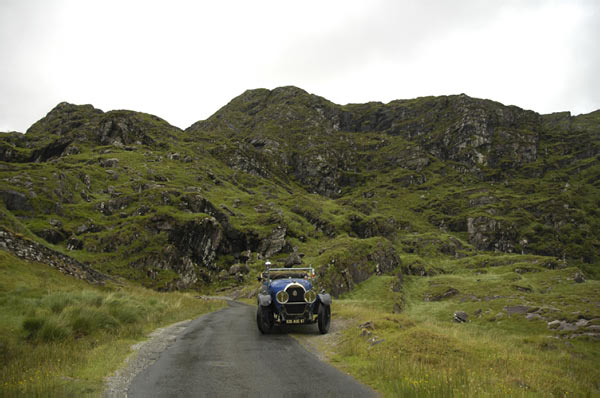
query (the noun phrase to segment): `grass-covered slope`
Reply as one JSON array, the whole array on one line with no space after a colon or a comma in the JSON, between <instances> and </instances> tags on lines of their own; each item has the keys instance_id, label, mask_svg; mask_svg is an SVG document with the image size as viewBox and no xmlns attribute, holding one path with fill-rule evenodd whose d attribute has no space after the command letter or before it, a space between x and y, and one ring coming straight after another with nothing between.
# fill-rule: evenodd
<instances>
[{"instance_id":1,"label":"grass-covered slope","mask_svg":"<svg viewBox=\"0 0 600 398\"><path fill-rule=\"evenodd\" d=\"M200 300L189 294L177 293L162 294L127 283L118 285L109 283L103 287L98 287L65 275L43 264L23 261L4 251L0 251L0 396L7 396L100 396L102 391L103 379L119 367L130 351L129 347L157 327L193 317L217 309L222 303Z\"/></svg>"},{"instance_id":2,"label":"grass-covered slope","mask_svg":"<svg viewBox=\"0 0 600 398\"><path fill-rule=\"evenodd\" d=\"M574 282L575 268L548 270L543 267L544 257L509 255L497 256L481 255L468 260L445 260L434 263L437 268L454 270L452 274L440 274L433 276L373 276L335 302L333 317L335 322L346 326L339 335L332 337L309 336L300 331L298 338L321 347L334 364L372 386L384 396L394 397L501 396L596 396L599 392L597 383L600 354L596 334L600 326L598 311L600 285L596 280L580 284ZM460 311L467 313L467 322L456 322L453 314Z\"/></svg>"}]
</instances>

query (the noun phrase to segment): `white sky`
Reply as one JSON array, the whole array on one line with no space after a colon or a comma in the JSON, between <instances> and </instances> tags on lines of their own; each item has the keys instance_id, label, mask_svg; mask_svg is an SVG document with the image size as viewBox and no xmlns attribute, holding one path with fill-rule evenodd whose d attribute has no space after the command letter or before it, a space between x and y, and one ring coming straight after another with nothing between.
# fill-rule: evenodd
<instances>
[{"instance_id":1,"label":"white sky","mask_svg":"<svg viewBox=\"0 0 600 398\"><path fill-rule=\"evenodd\" d=\"M545 113L567 110L577 114L600 109L600 1L482 0L454 0L274 1L92 0L0 0L0 131L24 131L61 101L79 104L90 103L103 110L128 109L155 114L182 128L210 116L234 97L251 88L294 85L343 105L350 102L387 101L425 96L463 93Z\"/></svg>"}]
</instances>

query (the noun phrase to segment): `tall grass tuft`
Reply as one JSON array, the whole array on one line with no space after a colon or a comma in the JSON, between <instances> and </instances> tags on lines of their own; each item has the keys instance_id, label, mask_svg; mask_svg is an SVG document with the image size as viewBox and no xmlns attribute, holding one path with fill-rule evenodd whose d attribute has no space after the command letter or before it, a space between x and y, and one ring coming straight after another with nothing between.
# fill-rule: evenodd
<instances>
[{"instance_id":1,"label":"tall grass tuft","mask_svg":"<svg viewBox=\"0 0 600 398\"><path fill-rule=\"evenodd\" d=\"M74 297L71 293L67 292L58 292L58 293L46 296L42 300L42 306L50 308L53 313L61 313L63 309L69 305L73 304Z\"/></svg>"},{"instance_id":2,"label":"tall grass tuft","mask_svg":"<svg viewBox=\"0 0 600 398\"><path fill-rule=\"evenodd\" d=\"M22 326L25 332L28 339L35 339L40 331L44 325L46 321L43 317L29 317L24 320Z\"/></svg>"},{"instance_id":3,"label":"tall grass tuft","mask_svg":"<svg viewBox=\"0 0 600 398\"><path fill-rule=\"evenodd\" d=\"M48 343L53 342L60 341L72 335L72 330L57 319L53 318L50 318L45 320L43 325L36 335L37 339L41 342Z\"/></svg>"},{"instance_id":4,"label":"tall grass tuft","mask_svg":"<svg viewBox=\"0 0 600 398\"><path fill-rule=\"evenodd\" d=\"M105 309L93 307L75 307L70 309L69 309L65 316L69 323L74 337L86 336L99 331L116 332L120 326L118 320L111 316Z\"/></svg>"},{"instance_id":5,"label":"tall grass tuft","mask_svg":"<svg viewBox=\"0 0 600 398\"><path fill-rule=\"evenodd\" d=\"M113 295L104 296L94 291L85 290L72 292L59 292L55 294L49 294L38 300L34 308L29 308L27 312L32 312L36 314L23 320L21 328L29 341L58 341L68 338L78 338L100 332L118 333L126 325L134 324L143 318L144 314L152 310L150 306L132 297L126 297L118 298Z\"/></svg>"}]
</instances>

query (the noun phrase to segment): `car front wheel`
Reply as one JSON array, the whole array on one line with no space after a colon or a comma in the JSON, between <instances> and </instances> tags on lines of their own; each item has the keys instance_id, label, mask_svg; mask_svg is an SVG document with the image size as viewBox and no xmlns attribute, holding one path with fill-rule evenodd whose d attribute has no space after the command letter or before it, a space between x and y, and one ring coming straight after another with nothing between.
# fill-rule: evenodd
<instances>
[{"instance_id":1,"label":"car front wheel","mask_svg":"<svg viewBox=\"0 0 600 398\"><path fill-rule=\"evenodd\" d=\"M321 334L326 334L329 330L330 325L331 321L331 313L330 306L321 304L318 310L318 327Z\"/></svg>"},{"instance_id":2,"label":"car front wheel","mask_svg":"<svg viewBox=\"0 0 600 398\"><path fill-rule=\"evenodd\" d=\"M257 310L257 325L260 332L264 334L269 333L273 325L273 315L272 311L268 308L263 307L259 306Z\"/></svg>"}]
</instances>

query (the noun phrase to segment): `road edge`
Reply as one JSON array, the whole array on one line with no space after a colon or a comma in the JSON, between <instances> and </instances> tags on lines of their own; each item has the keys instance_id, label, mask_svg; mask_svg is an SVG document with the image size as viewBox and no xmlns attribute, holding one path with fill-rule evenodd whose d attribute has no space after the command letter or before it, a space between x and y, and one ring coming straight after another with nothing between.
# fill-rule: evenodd
<instances>
[{"instance_id":1,"label":"road edge","mask_svg":"<svg viewBox=\"0 0 600 398\"><path fill-rule=\"evenodd\" d=\"M101 396L107 398L126 398L128 395L128 388L135 377L158 360L161 353L171 346L189 325L194 319L187 319L155 330L148 334L149 339L134 344L130 348L133 352L126 358L122 366L111 375L104 378L104 388ZM232 301L230 297L220 296L199 296L198 298L206 300L215 300Z\"/></svg>"},{"instance_id":2,"label":"road edge","mask_svg":"<svg viewBox=\"0 0 600 398\"><path fill-rule=\"evenodd\" d=\"M148 335L149 339L135 344L131 346L132 353L126 358L123 366L110 376L105 378L103 397L108 398L126 398L129 385L136 376L155 362L161 353L174 343L177 337L185 330L192 320L188 319L155 330Z\"/></svg>"}]
</instances>

